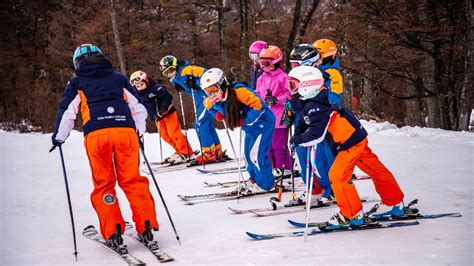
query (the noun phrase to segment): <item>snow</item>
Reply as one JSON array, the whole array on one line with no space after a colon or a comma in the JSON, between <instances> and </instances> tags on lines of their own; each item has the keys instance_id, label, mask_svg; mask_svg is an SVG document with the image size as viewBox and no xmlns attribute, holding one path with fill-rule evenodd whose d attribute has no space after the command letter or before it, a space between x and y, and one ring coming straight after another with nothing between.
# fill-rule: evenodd
<instances>
[{"instance_id":1,"label":"snow","mask_svg":"<svg viewBox=\"0 0 474 266\"><path fill-rule=\"evenodd\" d=\"M369 145L395 175L408 200L419 198L419 207L423 213L461 212L463 217L420 221L420 226L311 236L304 243L303 238L288 238L254 242L245 235L245 231L257 233L285 232L298 229L290 227L286 219L304 221L305 213L259 218L249 214L236 215L227 210L228 206L239 208L268 207L269 195L232 201L211 202L190 206L177 199L176 194L199 194L231 190L205 187L203 181L237 180L237 174L218 175L203 175L192 169L156 174L157 181L164 196L182 242L178 244L153 182L150 182L150 190L155 198L161 230L154 234L161 247L176 259L174 265L189 264L307 264L406 264L415 265L451 264L472 265L474 245L473 206L473 163L474 133L412 127L397 128L392 124L362 121L369 133ZM74 131L63 147L74 214L78 249L78 261L74 262L71 227L61 166L58 152L48 153L50 146L50 134L23 134L0 131L1 146L0 223L0 265L124 265L120 259L82 236L81 230L89 224L99 225L89 198L92 188L89 165L84 150L82 133ZM131 239L125 238L130 252L150 265L158 265L157 260ZM146 134L146 151L150 161L159 161L158 134ZM371 180L355 182L360 195L378 199ZM312 221L325 221L338 209L330 208L310 212ZM117 188L121 209L126 220L131 220L131 212L124 194ZM225 131L218 131L224 146L229 149L229 154L234 157ZM235 147L239 145L239 130L231 132ZM187 133L196 150L197 139L194 130ZM209 170L236 165L232 163L208 166ZM164 156L171 154L171 148L164 143ZM283 200L288 202L290 195L286 192Z\"/></svg>"}]
</instances>

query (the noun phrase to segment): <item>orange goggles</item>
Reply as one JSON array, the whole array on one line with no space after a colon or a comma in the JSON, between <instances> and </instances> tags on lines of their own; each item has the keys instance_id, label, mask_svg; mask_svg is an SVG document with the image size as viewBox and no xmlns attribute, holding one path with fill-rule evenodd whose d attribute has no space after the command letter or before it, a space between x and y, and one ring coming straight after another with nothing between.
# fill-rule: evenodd
<instances>
[{"instance_id":1,"label":"orange goggles","mask_svg":"<svg viewBox=\"0 0 474 266\"><path fill-rule=\"evenodd\" d=\"M220 89L215 83L214 85L212 85L204 89L207 95L212 95L217 93L221 90Z\"/></svg>"}]
</instances>

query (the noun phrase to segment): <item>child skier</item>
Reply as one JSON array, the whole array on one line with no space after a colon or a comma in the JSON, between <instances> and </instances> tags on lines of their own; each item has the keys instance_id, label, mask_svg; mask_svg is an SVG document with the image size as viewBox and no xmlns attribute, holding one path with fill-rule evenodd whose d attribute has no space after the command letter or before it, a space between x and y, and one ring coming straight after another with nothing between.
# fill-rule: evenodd
<instances>
[{"instance_id":1,"label":"child skier","mask_svg":"<svg viewBox=\"0 0 474 266\"><path fill-rule=\"evenodd\" d=\"M146 108L150 118L154 120L156 126L159 130L160 137L165 141L172 146L175 152L172 156L163 161L173 164L177 164L186 162L191 158L193 151L184 134L182 133L175 107L174 108L172 95L167 91L165 85L157 85L154 80L149 77L144 71L135 71L130 78L130 84L137 90L140 97L140 101Z\"/></svg>"},{"instance_id":2,"label":"child skier","mask_svg":"<svg viewBox=\"0 0 474 266\"><path fill-rule=\"evenodd\" d=\"M269 154L276 118L260 97L247 86L241 83L229 84L222 70L216 68L212 68L205 72L201 79L201 88L203 88L208 96L204 102L207 109L215 115L216 119L221 121L225 119L227 126L231 129L241 126L245 133L244 148L245 157L248 165L247 170L250 175L250 179L240 186L235 189L245 195L273 190L275 181L272 172Z\"/></svg>"},{"instance_id":3,"label":"child skier","mask_svg":"<svg viewBox=\"0 0 474 266\"><path fill-rule=\"evenodd\" d=\"M252 61L252 64L250 74L250 84L252 89L255 89L257 80L261 75L263 72L258 63L260 59L259 54L263 49L268 47L267 43L264 41L258 40L254 42L253 42L249 48L249 56Z\"/></svg>"},{"instance_id":4,"label":"child skier","mask_svg":"<svg viewBox=\"0 0 474 266\"><path fill-rule=\"evenodd\" d=\"M322 204L334 200L331 186L328 174L334 160L334 156L325 141L321 141L317 146L313 147L311 151L311 161L313 172L316 176L315 182L319 184L315 186L313 191L313 195L316 195L324 191L320 197L311 197L312 204ZM321 57L319 52L310 44L298 44L291 52L290 57L290 61L292 68L300 66L309 66L316 67ZM324 79L324 87L329 89L329 95L335 95L333 104L339 104L340 102L342 91L334 84L341 84L342 82L340 73L339 75L339 79L336 79L337 83L332 80L330 75L323 70L321 72ZM306 156L306 147L297 147L295 148L300 165L305 166ZM299 204L306 202L306 191L297 200ZM334 86L339 93L335 93L332 89ZM303 176L305 176L306 171L301 170ZM305 177L302 179L306 182ZM333 73L333 77L337 77Z\"/></svg>"},{"instance_id":5,"label":"child skier","mask_svg":"<svg viewBox=\"0 0 474 266\"><path fill-rule=\"evenodd\" d=\"M287 131L284 125L279 122L283 114L285 100L289 98L290 94L287 87L288 75L283 71L282 60L282 51L276 46L271 45L266 48L262 49L259 55L259 64L264 73L258 78L255 91L260 97L265 99L265 103L269 106L271 110L277 119L274 126L275 130L272 142L272 147L270 151L270 154L273 165L273 171L275 176L281 176L281 170L284 164L286 170L291 170L291 160L287 145Z\"/></svg>"},{"instance_id":6,"label":"child skier","mask_svg":"<svg viewBox=\"0 0 474 266\"><path fill-rule=\"evenodd\" d=\"M139 136L144 135L147 113L145 107L139 103L135 91L130 85L127 78L114 70L109 60L104 56L99 48L90 44L83 44L76 49L73 56L73 61L76 75L70 79L66 87L60 104L52 140L53 146L59 146L67 139L73 127L79 110L82 116L85 139L84 143L91 168L94 187L91 197L92 204L99 218L101 234L109 246L116 248L121 248L123 241L122 237L125 227L125 222L122 216L114 187L117 182L126 195L130 203L134 221L141 240L145 243L153 239L152 229L158 230L154 201L149 189L149 184L147 179L139 174Z\"/></svg>"},{"instance_id":7,"label":"child skier","mask_svg":"<svg viewBox=\"0 0 474 266\"><path fill-rule=\"evenodd\" d=\"M214 117L207 111L202 102L206 98L206 94L199 86L200 79L206 69L198 66L190 65L188 61L182 61L171 55L169 55L162 58L160 62L160 70L170 81L175 89L180 93L184 90L192 98L196 113L197 118L194 122L194 126L197 132L202 148L202 153L197 158L193 160L192 164L214 163L214 162L228 159L228 157L222 149L221 144L214 125Z\"/></svg>"},{"instance_id":8,"label":"child skier","mask_svg":"<svg viewBox=\"0 0 474 266\"><path fill-rule=\"evenodd\" d=\"M323 156L319 156L322 151L319 147L313 146L311 148L311 164L306 166L307 154L307 147L295 147L301 174L303 181L307 184L309 181L306 176L306 168L310 167L310 176L315 174L316 178L314 180L311 200L313 204L321 204L327 202L327 200L331 198L332 191L329 180L328 171L324 171L318 170L315 163L315 159ZM319 52L310 44L299 44L290 52L290 59L291 67L294 68L300 66L311 66L316 67L316 64L320 57ZM298 124L299 120L293 107L295 101L298 101L298 94L295 92L290 100L285 100L285 118L291 117L294 119L284 119L285 126L290 127L293 123ZM306 190L300 196L290 201L289 203L295 205L301 205L306 203ZM325 80L329 81L329 75L325 74ZM334 156L331 153L332 161Z\"/></svg>"},{"instance_id":9,"label":"child skier","mask_svg":"<svg viewBox=\"0 0 474 266\"><path fill-rule=\"evenodd\" d=\"M321 55L319 59L315 64L323 73L327 73L329 76L330 82L325 82L325 86L330 89L329 100L331 104L339 105L341 101L343 94L343 84L341 72L340 67L340 61L337 55L337 48L336 43L331 40L327 39L319 39L312 44Z\"/></svg>"},{"instance_id":10,"label":"child skier","mask_svg":"<svg viewBox=\"0 0 474 266\"><path fill-rule=\"evenodd\" d=\"M327 141L335 157L329 172L329 176L337 203L341 211L329 219L328 224L331 228L337 228L364 224L362 205L356 189L350 181L356 162L365 166L360 169L371 176L377 192L381 198L380 208L371 215L376 218L389 215L400 216L404 214L403 201L404 196L393 175L380 161L368 146L367 133L360 123L355 117L350 110L330 103L328 99L329 95L329 89L321 89L324 80L319 69L308 66L300 66L291 70L289 74L289 86L290 90L299 94L301 98L295 104L295 109L301 110L298 114L300 121L294 136L290 140L291 146L308 146L317 144L323 140Z\"/></svg>"}]
</instances>

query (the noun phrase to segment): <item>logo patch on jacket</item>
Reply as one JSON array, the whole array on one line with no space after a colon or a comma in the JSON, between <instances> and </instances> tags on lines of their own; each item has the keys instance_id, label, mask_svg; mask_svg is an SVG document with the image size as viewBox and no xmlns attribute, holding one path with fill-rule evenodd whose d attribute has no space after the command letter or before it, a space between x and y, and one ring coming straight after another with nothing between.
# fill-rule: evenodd
<instances>
[{"instance_id":1,"label":"logo patch on jacket","mask_svg":"<svg viewBox=\"0 0 474 266\"><path fill-rule=\"evenodd\" d=\"M309 116L304 116L304 120L307 125L309 125L310 124L310 120Z\"/></svg>"},{"instance_id":2,"label":"logo patch on jacket","mask_svg":"<svg viewBox=\"0 0 474 266\"><path fill-rule=\"evenodd\" d=\"M113 205L115 202L115 197L111 194L105 194L103 197L104 204L105 202L108 205Z\"/></svg>"},{"instance_id":3,"label":"logo patch on jacket","mask_svg":"<svg viewBox=\"0 0 474 266\"><path fill-rule=\"evenodd\" d=\"M108 107L107 110L107 112L111 114L115 112L115 109L112 107Z\"/></svg>"}]
</instances>

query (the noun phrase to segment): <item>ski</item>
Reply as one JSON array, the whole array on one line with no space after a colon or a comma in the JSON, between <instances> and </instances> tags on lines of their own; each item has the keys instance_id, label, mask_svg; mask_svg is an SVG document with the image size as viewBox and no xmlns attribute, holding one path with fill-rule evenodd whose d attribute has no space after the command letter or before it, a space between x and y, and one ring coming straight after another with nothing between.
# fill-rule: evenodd
<instances>
[{"instance_id":1,"label":"ski","mask_svg":"<svg viewBox=\"0 0 474 266\"><path fill-rule=\"evenodd\" d=\"M136 234L137 233L134 229L134 228L132 224L128 222L126 222L125 232L126 233L124 234L133 239L144 247L152 253L158 260L161 263L172 261L174 260L174 259L158 247L157 241L152 241L147 244L144 243L139 240Z\"/></svg>"},{"instance_id":2,"label":"ski","mask_svg":"<svg viewBox=\"0 0 474 266\"><path fill-rule=\"evenodd\" d=\"M303 206L295 205L296 206L281 207L281 210L277 210L273 211L272 207L271 209L267 211L263 210L264 211L259 211L249 210L248 212L252 213L259 217L265 217L272 216L281 215L300 212L306 211L306 209L303 204ZM337 203L335 202L329 202L324 204L313 206L311 206L311 209L319 209L337 207ZM366 197L362 198L361 197L361 202L364 203L378 202L378 200L372 200ZM303 207L301 208L292 208L294 207Z\"/></svg>"},{"instance_id":3,"label":"ski","mask_svg":"<svg viewBox=\"0 0 474 266\"><path fill-rule=\"evenodd\" d=\"M238 195L238 193L236 192L230 191L232 192L215 193L196 195L187 196L185 195L177 195L181 200L185 201L185 203L189 205L193 205L201 203L216 201L226 201L250 197L258 195L263 195L273 193L278 193L278 189L276 189L269 192L262 192L254 193L246 195L242 194ZM291 191L287 188L283 188L283 192L287 192Z\"/></svg>"},{"instance_id":4,"label":"ski","mask_svg":"<svg viewBox=\"0 0 474 266\"><path fill-rule=\"evenodd\" d=\"M87 238L93 241L111 251L115 254L117 255L125 262L129 265L137 265L135 266L142 265L146 265L145 263L140 260L129 253L124 244L125 248L124 250L120 250L112 248L108 246L107 245L105 240L99 235L97 229L92 225L90 225L83 229L83 230L82 234Z\"/></svg>"},{"instance_id":5,"label":"ski","mask_svg":"<svg viewBox=\"0 0 474 266\"><path fill-rule=\"evenodd\" d=\"M196 170L201 173L204 174L209 174L213 175L222 174L233 173L237 173L239 169L237 168L239 167L226 167L228 168L213 169L213 170L197 168ZM247 169L245 166L242 166L240 170L244 172L248 170Z\"/></svg>"},{"instance_id":6,"label":"ski","mask_svg":"<svg viewBox=\"0 0 474 266\"><path fill-rule=\"evenodd\" d=\"M197 164L196 165L192 165L184 163L180 163L182 164L164 165L155 165L151 166L153 172L156 173L163 173L177 171L184 170L192 167L201 166ZM228 162L232 162L234 160L232 159L228 160L222 160L214 162L210 162L206 163L206 165L211 164L215 164ZM142 171L146 173L150 174L148 168L142 167Z\"/></svg>"},{"instance_id":7,"label":"ski","mask_svg":"<svg viewBox=\"0 0 474 266\"><path fill-rule=\"evenodd\" d=\"M410 214L399 217L396 217L390 216L377 219L371 218L367 218L365 219L369 222L389 222L409 220L428 219L435 219L445 217L452 217L457 218L463 216L458 212L454 213L450 213L432 214L427 215L417 214ZM306 223L302 222L292 221L294 220L288 220L288 222L292 225L296 227L306 227ZM325 224L325 222L310 222L307 227L317 227L321 226Z\"/></svg>"},{"instance_id":8,"label":"ski","mask_svg":"<svg viewBox=\"0 0 474 266\"><path fill-rule=\"evenodd\" d=\"M359 226L345 227L334 229L329 228L324 225L312 230L308 232L308 236L312 235L325 234L339 232L355 231L364 230L378 229L400 227L417 225L420 223L417 221L411 221L409 222L382 223L374 222L376 223L367 223ZM290 232L280 233L262 234L258 234L247 232L245 233L251 238L257 240L268 240L277 238L292 237L300 237L305 235L305 231L294 231Z\"/></svg>"},{"instance_id":9,"label":"ski","mask_svg":"<svg viewBox=\"0 0 474 266\"><path fill-rule=\"evenodd\" d=\"M224 187L233 187L237 186L239 182L238 181L234 181L218 182L206 182L205 180L204 184L209 187L215 187L219 186Z\"/></svg>"}]
</instances>

